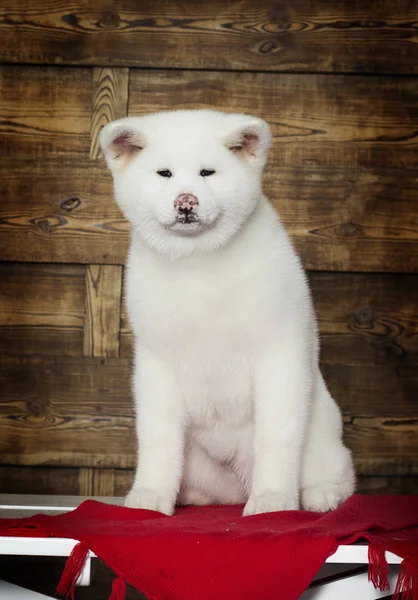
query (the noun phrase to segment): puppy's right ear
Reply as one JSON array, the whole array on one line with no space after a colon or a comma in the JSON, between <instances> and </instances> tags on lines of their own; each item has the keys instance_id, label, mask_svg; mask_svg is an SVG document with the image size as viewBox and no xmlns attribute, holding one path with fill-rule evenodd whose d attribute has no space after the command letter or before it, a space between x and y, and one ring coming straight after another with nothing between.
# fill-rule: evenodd
<instances>
[{"instance_id":1,"label":"puppy's right ear","mask_svg":"<svg viewBox=\"0 0 418 600\"><path fill-rule=\"evenodd\" d=\"M225 145L240 158L259 169L263 168L266 161L268 149L272 138L269 126L264 120L246 115L236 115L234 114L229 117L232 127L229 132L224 141Z\"/></svg>"},{"instance_id":2,"label":"puppy's right ear","mask_svg":"<svg viewBox=\"0 0 418 600\"><path fill-rule=\"evenodd\" d=\"M108 124L101 130L100 137L100 145L103 151L106 162L110 170L114 173L118 171L128 164L129 161L145 147L145 140L143 136L140 132L134 119L130 118L124 118L112 122Z\"/></svg>"}]
</instances>

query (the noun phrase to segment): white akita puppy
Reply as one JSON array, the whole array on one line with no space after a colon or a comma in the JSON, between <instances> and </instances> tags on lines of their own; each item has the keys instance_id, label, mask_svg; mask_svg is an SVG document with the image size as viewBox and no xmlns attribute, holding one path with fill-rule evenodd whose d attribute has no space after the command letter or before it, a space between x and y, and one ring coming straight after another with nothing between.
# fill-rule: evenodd
<instances>
[{"instance_id":1,"label":"white akita puppy","mask_svg":"<svg viewBox=\"0 0 418 600\"><path fill-rule=\"evenodd\" d=\"M351 455L342 442L341 414L327 389L318 367L318 337L314 313L305 274L277 214L261 191L262 172L271 138L268 125L262 119L207 110L165 112L143 117L130 117L110 123L101 132L101 146L113 176L116 200L133 228L126 273L127 307L135 338L134 392L139 453L135 480L125 504L172 514L176 504L245 503L244 515L302 508L320 511L334 509L354 491L354 476Z\"/></svg>"}]
</instances>

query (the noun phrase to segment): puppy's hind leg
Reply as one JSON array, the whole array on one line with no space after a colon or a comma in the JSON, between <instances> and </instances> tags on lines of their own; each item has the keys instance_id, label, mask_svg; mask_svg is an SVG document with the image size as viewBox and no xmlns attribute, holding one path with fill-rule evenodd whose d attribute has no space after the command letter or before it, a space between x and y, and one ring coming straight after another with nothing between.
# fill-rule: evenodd
<instances>
[{"instance_id":1,"label":"puppy's hind leg","mask_svg":"<svg viewBox=\"0 0 418 600\"><path fill-rule=\"evenodd\" d=\"M355 484L355 475L350 451L342 443L342 420L340 412L335 402L329 393L318 369L315 395L313 403L311 419L308 427L306 443L303 456L301 490L301 501L304 509L320 512L325 512L336 508L354 492Z\"/></svg>"}]
</instances>

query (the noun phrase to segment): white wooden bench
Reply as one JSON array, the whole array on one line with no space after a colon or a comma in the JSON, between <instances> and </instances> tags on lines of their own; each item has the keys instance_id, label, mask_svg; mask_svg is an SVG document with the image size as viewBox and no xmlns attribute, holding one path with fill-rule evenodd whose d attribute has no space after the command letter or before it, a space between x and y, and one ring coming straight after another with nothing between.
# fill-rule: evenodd
<instances>
[{"instance_id":1,"label":"white wooden bench","mask_svg":"<svg viewBox=\"0 0 418 600\"><path fill-rule=\"evenodd\" d=\"M390 566L389 580L392 591L378 592L368 580L367 568L368 560L368 549L366 544L356 544L347 546L340 546L334 554L328 558L309 589L301 596L301 600L353 600L373 600L390 596L394 590L401 560L398 556L387 551L386 558ZM87 498L76 496L37 496L0 494L0 517L21 517L28 516L41 512L45 514L57 514L74 509ZM0 537L0 554L12 556L39 556L62 557L69 556L73 548L78 542L75 540L62 538ZM0 600L41 600L49 597L0 580ZM89 585L91 576L91 560L96 557L91 551L87 557L83 570L78 581L78 585ZM113 504L122 505L123 498L97 497L93 499Z\"/></svg>"}]
</instances>

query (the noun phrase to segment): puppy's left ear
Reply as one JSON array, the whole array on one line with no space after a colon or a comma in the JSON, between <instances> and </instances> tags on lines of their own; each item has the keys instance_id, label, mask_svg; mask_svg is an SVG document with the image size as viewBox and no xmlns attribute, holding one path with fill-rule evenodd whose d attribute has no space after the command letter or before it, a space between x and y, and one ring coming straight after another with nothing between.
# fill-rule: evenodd
<instances>
[{"instance_id":1,"label":"puppy's left ear","mask_svg":"<svg viewBox=\"0 0 418 600\"><path fill-rule=\"evenodd\" d=\"M248 117L248 120L243 120L241 125L236 126L227 136L225 142L226 146L239 157L258 168L263 168L267 158L268 151L272 138L269 126L264 120L255 118Z\"/></svg>"}]
</instances>

